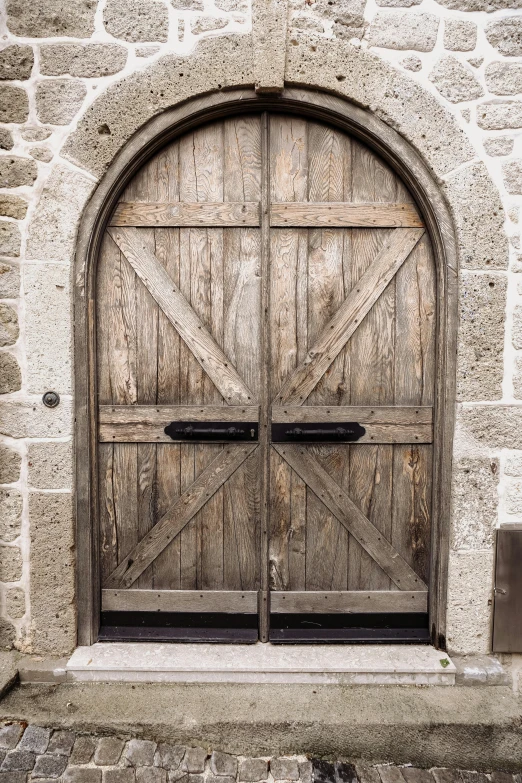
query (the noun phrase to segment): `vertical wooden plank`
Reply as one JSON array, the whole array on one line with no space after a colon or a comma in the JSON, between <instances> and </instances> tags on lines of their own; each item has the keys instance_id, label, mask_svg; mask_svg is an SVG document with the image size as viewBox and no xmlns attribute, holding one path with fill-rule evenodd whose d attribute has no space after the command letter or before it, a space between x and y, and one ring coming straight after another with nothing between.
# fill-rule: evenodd
<instances>
[{"instance_id":1,"label":"vertical wooden plank","mask_svg":"<svg viewBox=\"0 0 522 783\"><path fill-rule=\"evenodd\" d=\"M425 234L396 277L396 350L395 403L399 405L412 404L432 404L435 384L435 339L436 287L434 263L428 238ZM424 580L428 579L431 531L431 516L432 466L433 446L402 446L394 445L393 466L394 493L393 500L391 541L405 559Z\"/></svg>"},{"instance_id":2,"label":"vertical wooden plank","mask_svg":"<svg viewBox=\"0 0 522 783\"><path fill-rule=\"evenodd\" d=\"M393 281L374 306L351 338L350 370L351 397L350 404L383 404L393 401L393 342L394 286ZM350 450L350 497L385 535L390 534L390 509L392 486L392 447L386 446L353 446ZM374 154L360 143L352 141L352 201L357 202L395 200L395 181L381 165ZM348 589L390 589L391 581L354 540L350 538ZM351 233L352 281L353 286L372 262L389 233L388 229L352 229Z\"/></svg>"},{"instance_id":3,"label":"vertical wooden plank","mask_svg":"<svg viewBox=\"0 0 522 783\"><path fill-rule=\"evenodd\" d=\"M115 516L113 485L113 454L114 448L113 444L99 444L98 460L99 492L99 509L100 559L101 579L102 585L118 564L116 514Z\"/></svg>"},{"instance_id":4,"label":"vertical wooden plank","mask_svg":"<svg viewBox=\"0 0 522 783\"><path fill-rule=\"evenodd\" d=\"M308 229L276 229L270 230L270 307L271 353L270 375L272 388L278 389L306 352L308 347ZM271 504L269 555L271 589L304 589L306 582L306 508L307 498L305 484L277 454L272 453L270 463L272 495ZM305 201L308 196L308 145L307 122L299 118L273 116L270 120L270 192L272 201Z\"/></svg>"},{"instance_id":5,"label":"vertical wooden plank","mask_svg":"<svg viewBox=\"0 0 522 783\"><path fill-rule=\"evenodd\" d=\"M137 399L138 404L155 404L157 397L158 321L158 306L140 280L136 279L136 353ZM137 536L140 541L155 524L156 444L147 444L137 445ZM157 162L156 157L139 171L128 186L126 196L132 201L142 203L158 202L159 197L157 171ZM145 244L152 252L156 253L155 229L142 228L139 233ZM153 568L149 567L137 580L135 587L148 588L153 587Z\"/></svg>"},{"instance_id":6,"label":"vertical wooden plank","mask_svg":"<svg viewBox=\"0 0 522 783\"><path fill-rule=\"evenodd\" d=\"M180 244L182 274L180 285L184 294L217 341L222 345L223 335L223 312L222 297L223 275L223 229L197 229L181 229ZM222 201L224 193L224 138L222 121L202 127L180 141L180 199L191 201ZM219 589L223 583L223 490L219 490L198 513L181 534L183 567L185 541L188 548L196 547L195 553L189 552L189 562L196 558L196 588ZM186 357L186 391L188 404L209 403L222 404L223 400L208 376L183 347L182 352ZM199 475L222 447L209 444L193 445L195 476ZM213 334L216 327L221 334ZM216 301L213 308L213 294Z\"/></svg>"},{"instance_id":7,"label":"vertical wooden plank","mask_svg":"<svg viewBox=\"0 0 522 783\"><path fill-rule=\"evenodd\" d=\"M259 397L261 386L261 238L259 229L228 228L223 231L223 345L225 353L252 391ZM260 566L259 557L260 527L260 487L261 449L258 449L231 477L223 488L224 499L223 516L223 580L225 589L259 589ZM238 199L261 201L261 122L259 116L231 117L224 122L224 201L234 201Z\"/></svg>"},{"instance_id":8,"label":"vertical wooden plank","mask_svg":"<svg viewBox=\"0 0 522 783\"><path fill-rule=\"evenodd\" d=\"M308 348L313 343L327 322L339 308L347 295L344 285L344 231L340 229L309 229L308 281ZM314 494L307 488L306 527L306 589L317 590L346 589L347 579L348 534ZM351 159L350 142L344 135L325 125L309 122L308 127L308 200L312 202L343 201L346 190L345 175L350 173L346 161ZM304 404L330 405L343 404L349 392L349 382L345 375L345 355L350 353L346 347L330 366ZM333 471L337 480L341 480L345 472L344 459L347 454L346 449L324 446L309 449Z\"/></svg>"},{"instance_id":9,"label":"vertical wooden plank","mask_svg":"<svg viewBox=\"0 0 522 783\"><path fill-rule=\"evenodd\" d=\"M158 404L180 404L180 347L181 339L177 332L160 309L158 315L158 351L157 400ZM157 459L157 485L155 499L155 519L158 520L180 493L180 479L181 447L177 444L158 445L156 449ZM169 203L179 201L179 144L175 141L153 159L156 163L156 183L158 199ZM181 539L178 535L158 556L152 565L154 587L160 589L181 589L180 557ZM180 274L180 233L178 228L155 229L156 255L175 283L179 286Z\"/></svg>"}]
</instances>

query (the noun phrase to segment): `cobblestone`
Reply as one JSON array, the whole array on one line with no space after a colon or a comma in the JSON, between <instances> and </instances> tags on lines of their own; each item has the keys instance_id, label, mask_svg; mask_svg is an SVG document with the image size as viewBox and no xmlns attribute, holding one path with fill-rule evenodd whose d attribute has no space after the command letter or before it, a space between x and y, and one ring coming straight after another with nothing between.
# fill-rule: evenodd
<instances>
[{"instance_id":1,"label":"cobblestone","mask_svg":"<svg viewBox=\"0 0 522 783\"><path fill-rule=\"evenodd\" d=\"M0 762L5 754L0 771L0 783L237 783L257 783L261 781L279 781L305 783L522 783L522 776L494 770L488 774L440 767L429 770L408 766L358 764L354 765L347 761L328 761L321 759L307 759L304 755L268 758L244 758L223 752L161 743L134 738L125 743L120 737L83 735L77 736L72 732L60 729L54 730L33 725L24 729L23 723L0 725ZM47 743L46 752L39 754L25 749L42 747ZM187 769L199 769L196 774Z\"/></svg>"}]
</instances>

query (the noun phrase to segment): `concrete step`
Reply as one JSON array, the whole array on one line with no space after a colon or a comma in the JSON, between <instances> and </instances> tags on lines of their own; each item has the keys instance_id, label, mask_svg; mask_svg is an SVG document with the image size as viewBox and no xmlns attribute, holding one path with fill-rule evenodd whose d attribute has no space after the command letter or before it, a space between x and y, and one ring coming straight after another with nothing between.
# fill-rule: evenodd
<instances>
[{"instance_id":1,"label":"concrete step","mask_svg":"<svg viewBox=\"0 0 522 783\"><path fill-rule=\"evenodd\" d=\"M111 734L214 749L247 756L279 756L293 754L381 763L413 764L420 767L456 767L467 769L520 771L522 755L522 701L511 689L505 686L448 687L444 686L350 685L215 683L66 682L61 684L21 685L11 690L0 704L0 714L4 720L17 720L84 733Z\"/></svg>"},{"instance_id":2,"label":"concrete step","mask_svg":"<svg viewBox=\"0 0 522 783\"><path fill-rule=\"evenodd\" d=\"M99 643L89 647L78 647L66 665L67 679L71 681L175 682L287 683L351 685L377 684L400 685L454 685L456 668L447 655L428 646L390 645L271 645L258 643L253 645L131 643Z\"/></svg>"}]
</instances>

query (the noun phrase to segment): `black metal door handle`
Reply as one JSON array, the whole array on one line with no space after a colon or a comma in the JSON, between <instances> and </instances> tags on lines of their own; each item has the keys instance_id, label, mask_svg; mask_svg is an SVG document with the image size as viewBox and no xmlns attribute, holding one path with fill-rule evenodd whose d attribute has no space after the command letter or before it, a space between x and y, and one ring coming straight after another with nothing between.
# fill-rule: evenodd
<instances>
[{"instance_id":1,"label":"black metal door handle","mask_svg":"<svg viewBox=\"0 0 522 783\"><path fill-rule=\"evenodd\" d=\"M199 423L178 421L174 421L165 427L164 431L172 440L181 441L252 441L258 439L258 422L231 422L224 426L223 422L203 422Z\"/></svg>"},{"instance_id":2,"label":"black metal door handle","mask_svg":"<svg viewBox=\"0 0 522 783\"><path fill-rule=\"evenodd\" d=\"M343 423L312 423L302 426L277 423L272 424L272 441L277 442L352 442L359 440L366 432L365 428L358 423L354 422L345 422Z\"/></svg>"}]
</instances>

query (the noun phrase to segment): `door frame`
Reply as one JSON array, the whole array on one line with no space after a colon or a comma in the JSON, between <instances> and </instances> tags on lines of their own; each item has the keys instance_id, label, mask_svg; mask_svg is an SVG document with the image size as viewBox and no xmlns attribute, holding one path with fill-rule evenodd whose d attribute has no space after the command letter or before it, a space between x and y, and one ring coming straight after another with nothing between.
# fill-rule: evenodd
<instances>
[{"instance_id":1,"label":"door frame","mask_svg":"<svg viewBox=\"0 0 522 783\"><path fill-rule=\"evenodd\" d=\"M289 88L277 95L256 93L252 88L215 93L191 100L181 106L165 111L145 124L122 148L99 183L83 214L78 233L74 272L75 462L75 494L77 569L77 641L79 645L90 645L97 641L100 615L100 595L98 529L96 365L96 265L102 238L107 222L122 191L141 166L169 142L206 122L248 112L277 111L322 121L340 129L366 144L394 170L410 190L424 219L433 246L437 281L437 325L431 551L429 590L429 619L432 644L441 650L446 648L446 616L452 456L456 395L456 360L458 313L458 255L453 221L440 189L419 155L405 139L373 114L335 96L301 88Z\"/></svg>"}]
</instances>

